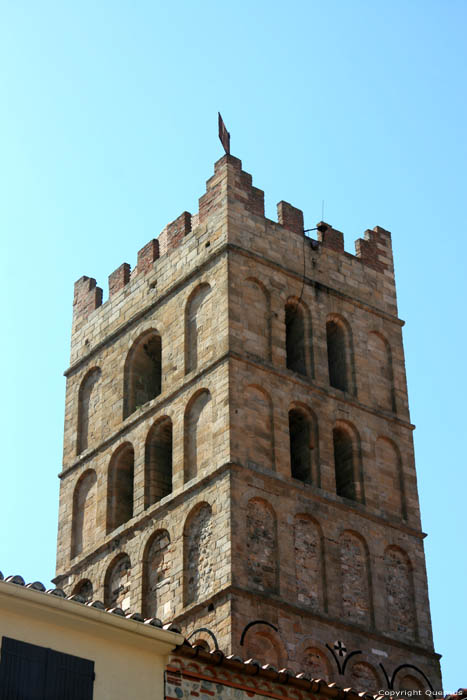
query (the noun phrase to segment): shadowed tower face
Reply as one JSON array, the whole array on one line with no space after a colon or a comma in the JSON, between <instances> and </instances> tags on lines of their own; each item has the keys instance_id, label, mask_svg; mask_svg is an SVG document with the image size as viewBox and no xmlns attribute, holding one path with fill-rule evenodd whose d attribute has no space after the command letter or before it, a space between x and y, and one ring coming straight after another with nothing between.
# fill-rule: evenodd
<instances>
[{"instance_id":1,"label":"shadowed tower face","mask_svg":"<svg viewBox=\"0 0 467 700\"><path fill-rule=\"evenodd\" d=\"M264 217L263 195L235 157L225 156L217 163L195 215L184 212L139 252L134 270L125 262L109 276L109 298L102 304L102 292L94 280L83 276L75 285L71 354L67 383L64 459L61 481L56 583L68 592L82 591L107 605L178 623L184 633L208 647L270 663L373 692L386 687L440 688L439 660L433 648L401 330L402 322L398 319L390 234L377 226L356 242L356 255L345 253L342 233L321 221L317 241L304 238L302 212L284 201L278 204L278 223Z\"/></svg>"}]
</instances>

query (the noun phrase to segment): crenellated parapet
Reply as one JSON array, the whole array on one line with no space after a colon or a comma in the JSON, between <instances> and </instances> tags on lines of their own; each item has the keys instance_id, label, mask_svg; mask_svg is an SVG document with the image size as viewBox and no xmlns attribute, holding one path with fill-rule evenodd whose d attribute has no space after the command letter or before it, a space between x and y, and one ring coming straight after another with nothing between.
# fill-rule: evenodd
<instances>
[{"instance_id":1,"label":"crenellated parapet","mask_svg":"<svg viewBox=\"0 0 467 700\"><path fill-rule=\"evenodd\" d=\"M361 259L363 263L381 272L389 271L393 273L393 259L391 239L391 233L377 225L373 230L366 230L363 239L358 239L355 243L357 257Z\"/></svg>"},{"instance_id":2,"label":"crenellated parapet","mask_svg":"<svg viewBox=\"0 0 467 700\"><path fill-rule=\"evenodd\" d=\"M75 282L74 289L73 312L74 321L78 318L87 318L89 314L102 304L102 288L98 287L95 279L83 276Z\"/></svg>"},{"instance_id":3,"label":"crenellated parapet","mask_svg":"<svg viewBox=\"0 0 467 700\"><path fill-rule=\"evenodd\" d=\"M264 215L264 192L253 185L252 176L243 170L241 160L231 155L225 155L215 163L213 176L206 182L206 192L199 198L199 211L195 214L185 211L163 229L157 239L153 239L137 252L137 265L132 269L128 263L122 263L109 277L109 299L116 297L123 289L137 287L140 280L153 270L155 265L178 249L190 235L196 238L205 231L208 223L211 230L224 231L224 243L235 242L223 227L230 221L237 220L243 228L253 225L255 231L264 231L265 243L277 247L275 236L279 235L288 248L287 236L289 232L294 235L290 239L290 258L297 262L302 243L297 247L298 236L305 236L303 211L283 200L277 204L277 222L270 221ZM365 231L364 238L360 238L355 242L356 252L354 256L344 251L344 234L322 220L316 227L317 233L312 252L316 255L328 253L341 255L348 261L358 261L367 268L385 275L386 279L393 277L393 265L391 241L391 234L380 227ZM74 329L81 328L93 311L102 305L102 291L93 278L83 277L75 284L74 315Z\"/></svg>"},{"instance_id":4,"label":"crenellated parapet","mask_svg":"<svg viewBox=\"0 0 467 700\"><path fill-rule=\"evenodd\" d=\"M304 234L304 219L302 210L296 208L284 201L280 201L277 205L278 223L285 228L299 234Z\"/></svg>"}]
</instances>

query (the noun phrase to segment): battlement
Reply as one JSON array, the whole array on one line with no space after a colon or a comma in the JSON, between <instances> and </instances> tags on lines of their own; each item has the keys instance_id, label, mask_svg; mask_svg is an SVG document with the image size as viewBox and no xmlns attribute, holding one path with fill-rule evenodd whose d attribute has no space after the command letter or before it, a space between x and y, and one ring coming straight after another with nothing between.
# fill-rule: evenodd
<instances>
[{"instance_id":1,"label":"battlement","mask_svg":"<svg viewBox=\"0 0 467 700\"><path fill-rule=\"evenodd\" d=\"M295 255L293 242L299 236L305 236L303 211L284 201L277 204L277 223L264 217L264 192L253 186L252 176L243 170L241 160L231 155L225 155L215 163L213 176L206 182L206 192L199 198L199 212L194 215L186 211L165 227L157 238L148 242L137 254L137 263L133 271L128 263L123 263L108 277L110 300L136 279L147 275L154 267L155 263L179 248L190 234L198 236L208 223L211 229L221 228L230 215L259 217L269 227L276 230L281 229L294 235L291 241L291 256ZM313 252L318 253L328 251L358 260L368 268L393 278L393 263L390 233L380 227L365 231L364 236L355 242L355 256L344 251L344 234L333 228L330 224L320 221L316 227L317 236L313 243ZM102 289L96 285L95 279L84 276L75 283L73 327L81 326L92 312L102 305ZM225 243L229 240L227 233Z\"/></svg>"}]
</instances>

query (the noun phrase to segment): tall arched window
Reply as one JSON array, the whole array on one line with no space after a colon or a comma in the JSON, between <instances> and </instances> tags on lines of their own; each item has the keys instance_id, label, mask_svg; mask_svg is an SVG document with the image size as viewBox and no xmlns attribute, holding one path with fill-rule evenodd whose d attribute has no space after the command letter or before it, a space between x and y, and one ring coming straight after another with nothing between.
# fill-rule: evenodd
<instances>
[{"instance_id":1,"label":"tall arched window","mask_svg":"<svg viewBox=\"0 0 467 700\"><path fill-rule=\"evenodd\" d=\"M325 572L323 550L323 536L319 524L306 514L297 514L294 519L293 531L294 535L295 575L297 594L297 598L300 605L305 605L315 610L321 610L326 609L325 598L326 587L325 582Z\"/></svg>"},{"instance_id":2,"label":"tall arched window","mask_svg":"<svg viewBox=\"0 0 467 700\"><path fill-rule=\"evenodd\" d=\"M104 588L104 603L107 608L112 608L119 607L126 613L129 609L131 604L130 595L131 571L131 563L128 555L124 553L120 553L108 567L105 577Z\"/></svg>"},{"instance_id":3,"label":"tall arched window","mask_svg":"<svg viewBox=\"0 0 467 700\"><path fill-rule=\"evenodd\" d=\"M390 346L386 339L380 333L374 332L370 332L368 339L368 361L369 393L373 403L377 407L389 411L396 411L395 397L393 377L392 354Z\"/></svg>"},{"instance_id":4,"label":"tall arched window","mask_svg":"<svg viewBox=\"0 0 467 700\"><path fill-rule=\"evenodd\" d=\"M384 562L386 593L387 629L399 637L411 640L416 636L416 625L415 602L412 567L410 560L405 551L395 546L390 546L385 550Z\"/></svg>"},{"instance_id":5,"label":"tall arched window","mask_svg":"<svg viewBox=\"0 0 467 700\"><path fill-rule=\"evenodd\" d=\"M204 283L196 287L191 294L187 302L185 310L185 374L189 373L198 367L201 361L206 362L209 358L211 354L212 344L212 319L211 296L211 288L209 284ZM202 347L203 353L201 358L201 349Z\"/></svg>"},{"instance_id":6,"label":"tall arched window","mask_svg":"<svg viewBox=\"0 0 467 700\"><path fill-rule=\"evenodd\" d=\"M267 593L276 593L278 589L278 573L277 522L275 512L270 504L258 498L253 498L248 502L246 516L246 547L247 557L245 561L247 577L249 587Z\"/></svg>"},{"instance_id":7,"label":"tall arched window","mask_svg":"<svg viewBox=\"0 0 467 700\"><path fill-rule=\"evenodd\" d=\"M132 518L133 514L133 491L134 469L134 451L131 443L124 443L114 454L111 459L108 472L107 524L107 531L108 533Z\"/></svg>"},{"instance_id":8,"label":"tall arched window","mask_svg":"<svg viewBox=\"0 0 467 700\"><path fill-rule=\"evenodd\" d=\"M305 313L302 305L294 300L289 300L285 307L286 350L286 364L287 368L303 375L307 376L307 357L306 328Z\"/></svg>"},{"instance_id":9,"label":"tall arched window","mask_svg":"<svg viewBox=\"0 0 467 700\"><path fill-rule=\"evenodd\" d=\"M97 487L97 479L96 472L91 469L83 473L77 483L74 490L73 499L72 530L71 557L75 557L87 548L94 542L96 529Z\"/></svg>"},{"instance_id":10,"label":"tall arched window","mask_svg":"<svg viewBox=\"0 0 467 700\"><path fill-rule=\"evenodd\" d=\"M124 418L128 417L139 407L158 396L161 392L162 378L162 345L160 336L156 331L152 330L146 333L135 342L129 353L125 364L124 377Z\"/></svg>"},{"instance_id":11,"label":"tall arched window","mask_svg":"<svg viewBox=\"0 0 467 700\"><path fill-rule=\"evenodd\" d=\"M145 508L149 507L163 498L172 492L172 423L169 417L163 417L155 423L149 432L147 437L145 451Z\"/></svg>"},{"instance_id":12,"label":"tall arched window","mask_svg":"<svg viewBox=\"0 0 467 700\"><path fill-rule=\"evenodd\" d=\"M352 387L352 363L350 343L348 336L349 332L343 320L336 317L332 317L327 321L326 328L329 377L330 385L335 388L345 391L351 391Z\"/></svg>"},{"instance_id":13,"label":"tall arched window","mask_svg":"<svg viewBox=\"0 0 467 700\"><path fill-rule=\"evenodd\" d=\"M98 432L96 423L98 400L98 390L96 386L101 375L101 370L98 368L93 368L87 373L82 382L79 389L78 406L77 454L80 454L95 442L98 436Z\"/></svg>"},{"instance_id":14,"label":"tall arched window","mask_svg":"<svg viewBox=\"0 0 467 700\"><path fill-rule=\"evenodd\" d=\"M312 483L314 479L313 468L314 457L315 443L314 427L305 410L294 408L289 411L289 427L290 447L291 473L292 477L306 483Z\"/></svg>"},{"instance_id":15,"label":"tall arched window","mask_svg":"<svg viewBox=\"0 0 467 700\"><path fill-rule=\"evenodd\" d=\"M243 422L242 431L246 460L247 464L252 463L257 466L274 470L274 459L273 405L270 396L264 390L254 386L249 386L245 388L242 415Z\"/></svg>"},{"instance_id":16,"label":"tall arched window","mask_svg":"<svg viewBox=\"0 0 467 700\"><path fill-rule=\"evenodd\" d=\"M334 461L335 465L336 491L337 495L345 497L354 500L358 500L360 495L358 472L357 456L352 436L347 428L341 427L336 427L333 431Z\"/></svg>"},{"instance_id":17,"label":"tall arched window","mask_svg":"<svg viewBox=\"0 0 467 700\"><path fill-rule=\"evenodd\" d=\"M242 333L243 350L251 356L263 360L271 360L271 327L270 294L261 282L253 278L249 278L243 282L242 289L243 308L242 319L243 324Z\"/></svg>"},{"instance_id":18,"label":"tall arched window","mask_svg":"<svg viewBox=\"0 0 467 700\"><path fill-rule=\"evenodd\" d=\"M405 499L405 495L403 473L400 452L394 443L388 438L380 436L376 441L375 450L375 463L378 481L377 484L379 507L388 514L394 517L401 518L407 518Z\"/></svg>"},{"instance_id":19,"label":"tall arched window","mask_svg":"<svg viewBox=\"0 0 467 700\"><path fill-rule=\"evenodd\" d=\"M350 621L369 627L373 620L372 591L368 548L365 541L361 536L349 531L344 531L340 538L340 553L343 621Z\"/></svg>"},{"instance_id":20,"label":"tall arched window","mask_svg":"<svg viewBox=\"0 0 467 700\"><path fill-rule=\"evenodd\" d=\"M162 620L168 619L172 610L172 597L170 587L170 537L167 530L157 530L150 538L145 548L143 559L143 613L146 618L157 617Z\"/></svg>"},{"instance_id":21,"label":"tall arched window","mask_svg":"<svg viewBox=\"0 0 467 700\"><path fill-rule=\"evenodd\" d=\"M184 600L186 605L202 600L212 593L214 586L214 575L215 571L214 556L214 525L211 506L207 503L196 505L187 518L184 527Z\"/></svg>"},{"instance_id":22,"label":"tall arched window","mask_svg":"<svg viewBox=\"0 0 467 700\"><path fill-rule=\"evenodd\" d=\"M184 481L186 482L197 476L201 470L208 466L211 461L213 452L212 447L212 404L211 395L208 390L204 389L197 393L190 401L185 411L184 428L184 445L185 449L184 460Z\"/></svg>"}]
</instances>

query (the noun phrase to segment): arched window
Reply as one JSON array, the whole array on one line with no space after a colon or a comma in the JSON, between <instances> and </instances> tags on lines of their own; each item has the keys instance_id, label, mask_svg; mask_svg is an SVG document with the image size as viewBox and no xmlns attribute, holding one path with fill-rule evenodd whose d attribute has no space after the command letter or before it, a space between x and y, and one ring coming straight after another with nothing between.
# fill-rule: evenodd
<instances>
[{"instance_id":1,"label":"arched window","mask_svg":"<svg viewBox=\"0 0 467 700\"><path fill-rule=\"evenodd\" d=\"M349 345L348 332L342 319L333 317L328 320L326 325L327 345L329 376L330 385L335 388L345 391L351 391L351 351Z\"/></svg>"},{"instance_id":2,"label":"arched window","mask_svg":"<svg viewBox=\"0 0 467 700\"><path fill-rule=\"evenodd\" d=\"M278 572L277 563L278 559L277 542L277 525L275 512L268 502L255 498L248 501L246 517L246 530L247 538L246 542L247 556L245 563L249 587L267 593L276 593L278 588Z\"/></svg>"},{"instance_id":3,"label":"arched window","mask_svg":"<svg viewBox=\"0 0 467 700\"><path fill-rule=\"evenodd\" d=\"M397 636L411 640L416 636L416 625L415 602L412 568L411 562L405 551L394 546L389 546L385 552L384 561L386 592L387 628Z\"/></svg>"},{"instance_id":4,"label":"arched window","mask_svg":"<svg viewBox=\"0 0 467 700\"><path fill-rule=\"evenodd\" d=\"M191 294L187 302L185 310L185 373L187 374L195 369L199 366L201 359L204 363L210 358L212 346L212 320L211 297L211 288L209 284L204 283L196 287ZM201 358L201 348L203 348L203 353Z\"/></svg>"},{"instance_id":5,"label":"arched window","mask_svg":"<svg viewBox=\"0 0 467 700\"><path fill-rule=\"evenodd\" d=\"M214 554L213 550L214 526L211 506L207 503L202 503L194 508L186 519L184 530L184 599L186 605L202 600L212 593L214 586Z\"/></svg>"},{"instance_id":6,"label":"arched window","mask_svg":"<svg viewBox=\"0 0 467 700\"><path fill-rule=\"evenodd\" d=\"M403 671L398 678L398 690L407 691L422 691L428 689L421 679L415 676L413 673L414 672L402 675Z\"/></svg>"},{"instance_id":7,"label":"arched window","mask_svg":"<svg viewBox=\"0 0 467 700\"><path fill-rule=\"evenodd\" d=\"M294 300L289 300L285 307L286 350L286 364L287 368L305 376L307 375L307 361L306 326L304 309L302 305Z\"/></svg>"},{"instance_id":8,"label":"arched window","mask_svg":"<svg viewBox=\"0 0 467 700\"><path fill-rule=\"evenodd\" d=\"M80 454L95 442L98 436L97 426L96 424L98 401L98 391L96 385L101 375L101 370L98 368L92 368L86 375L80 385L78 401L78 420L77 443L77 454Z\"/></svg>"},{"instance_id":9,"label":"arched window","mask_svg":"<svg viewBox=\"0 0 467 700\"><path fill-rule=\"evenodd\" d=\"M212 404L211 395L208 390L204 389L197 393L189 402L185 412L184 425L184 444L185 448L184 461L184 479L185 483L195 477L205 468L209 466L212 458Z\"/></svg>"},{"instance_id":10,"label":"arched window","mask_svg":"<svg viewBox=\"0 0 467 700\"><path fill-rule=\"evenodd\" d=\"M406 518L406 512L405 497L403 475L400 453L396 446L389 438L379 436L376 442L375 449L375 459L377 474L377 486L379 506L381 510L394 517L401 518Z\"/></svg>"},{"instance_id":11,"label":"arched window","mask_svg":"<svg viewBox=\"0 0 467 700\"><path fill-rule=\"evenodd\" d=\"M131 443L124 443L114 454L111 459L108 472L107 526L107 534L133 517L133 490L134 468L134 451Z\"/></svg>"},{"instance_id":12,"label":"arched window","mask_svg":"<svg viewBox=\"0 0 467 700\"><path fill-rule=\"evenodd\" d=\"M331 680L331 671L329 662L325 654L320 649L310 646L304 650L300 666L306 672L310 674L311 678L327 681Z\"/></svg>"},{"instance_id":13,"label":"arched window","mask_svg":"<svg viewBox=\"0 0 467 700\"><path fill-rule=\"evenodd\" d=\"M79 595L86 601L84 602L89 602L93 600L93 587L91 581L88 579L83 579L78 582L75 586L73 590L73 595Z\"/></svg>"},{"instance_id":14,"label":"arched window","mask_svg":"<svg viewBox=\"0 0 467 700\"><path fill-rule=\"evenodd\" d=\"M163 498L172 492L172 423L169 417L164 417L157 421L148 433L145 450L145 508L149 507Z\"/></svg>"},{"instance_id":15,"label":"arched window","mask_svg":"<svg viewBox=\"0 0 467 700\"><path fill-rule=\"evenodd\" d=\"M325 573L323 551L323 538L320 526L308 514L299 514L295 516L293 529L294 539L295 569L295 576L297 592L297 598L300 605L304 605L315 610L322 610L326 608L325 601Z\"/></svg>"},{"instance_id":16,"label":"arched window","mask_svg":"<svg viewBox=\"0 0 467 700\"><path fill-rule=\"evenodd\" d=\"M124 377L124 418L128 417L139 407L161 394L162 350L161 337L156 331L152 330L146 333L135 342L129 353L125 364Z\"/></svg>"},{"instance_id":17,"label":"arched window","mask_svg":"<svg viewBox=\"0 0 467 700\"><path fill-rule=\"evenodd\" d=\"M273 470L275 468L274 459L273 405L269 394L259 387L249 386L245 388L242 412L243 423L242 432L247 465L251 463L257 466Z\"/></svg>"},{"instance_id":18,"label":"arched window","mask_svg":"<svg viewBox=\"0 0 467 700\"><path fill-rule=\"evenodd\" d=\"M290 447L291 473L292 477L306 483L311 483L313 479L312 465L313 461L313 451L315 447L314 440L314 431L310 420L305 411L298 409L293 409L289 411L289 427Z\"/></svg>"},{"instance_id":19,"label":"arched window","mask_svg":"<svg viewBox=\"0 0 467 700\"><path fill-rule=\"evenodd\" d=\"M121 552L113 561L109 566L106 573L104 585L104 603L107 608L112 608L119 607L126 613L129 609L131 604L130 597L131 567L131 563L127 554Z\"/></svg>"},{"instance_id":20,"label":"arched window","mask_svg":"<svg viewBox=\"0 0 467 700\"><path fill-rule=\"evenodd\" d=\"M340 538L340 553L343 621L349 621L369 627L373 618L369 557L366 543L361 536L349 531L344 531Z\"/></svg>"},{"instance_id":21,"label":"arched window","mask_svg":"<svg viewBox=\"0 0 467 700\"><path fill-rule=\"evenodd\" d=\"M350 433L346 428L340 427L336 427L333 431L334 461L335 465L336 491L337 495L351 499L356 501L359 497L360 488L358 479L357 456L355 453L354 442Z\"/></svg>"},{"instance_id":22,"label":"arched window","mask_svg":"<svg viewBox=\"0 0 467 700\"><path fill-rule=\"evenodd\" d=\"M349 674L349 684L353 688L372 694L377 694L378 690L381 686L381 681L373 666L365 662L357 661L351 668Z\"/></svg>"},{"instance_id":23,"label":"arched window","mask_svg":"<svg viewBox=\"0 0 467 700\"><path fill-rule=\"evenodd\" d=\"M192 647L199 647L204 651L209 652L210 648L209 643L204 639L198 638L193 641L195 642L191 642Z\"/></svg>"},{"instance_id":24,"label":"arched window","mask_svg":"<svg viewBox=\"0 0 467 700\"><path fill-rule=\"evenodd\" d=\"M91 469L83 473L77 483L74 490L73 499L72 530L71 553L72 558L76 556L93 544L95 537L96 530L97 486L97 477L95 471Z\"/></svg>"},{"instance_id":25,"label":"arched window","mask_svg":"<svg viewBox=\"0 0 467 700\"><path fill-rule=\"evenodd\" d=\"M243 282L242 289L242 298L243 302L242 319L243 324L242 331L242 343L244 352L255 358L263 360L271 360L271 324L270 297L269 293L261 282L253 278L249 278Z\"/></svg>"},{"instance_id":26,"label":"arched window","mask_svg":"<svg viewBox=\"0 0 467 700\"><path fill-rule=\"evenodd\" d=\"M247 632L245 640L245 657L255 659L265 664L268 663L278 669L283 668L283 660L285 656L283 648L278 637L278 633L270 628L266 627L259 629L256 627Z\"/></svg>"},{"instance_id":27,"label":"arched window","mask_svg":"<svg viewBox=\"0 0 467 700\"><path fill-rule=\"evenodd\" d=\"M370 332L368 339L368 362L369 390L370 396L374 405L381 409L395 412L396 409L393 377L392 354L390 346L386 339L380 334L376 332Z\"/></svg>"},{"instance_id":28,"label":"arched window","mask_svg":"<svg viewBox=\"0 0 467 700\"><path fill-rule=\"evenodd\" d=\"M166 530L159 530L152 535L146 546L143 561L143 613L146 618L157 617L162 620L167 619L171 614L172 597L170 589L170 536Z\"/></svg>"}]
</instances>

